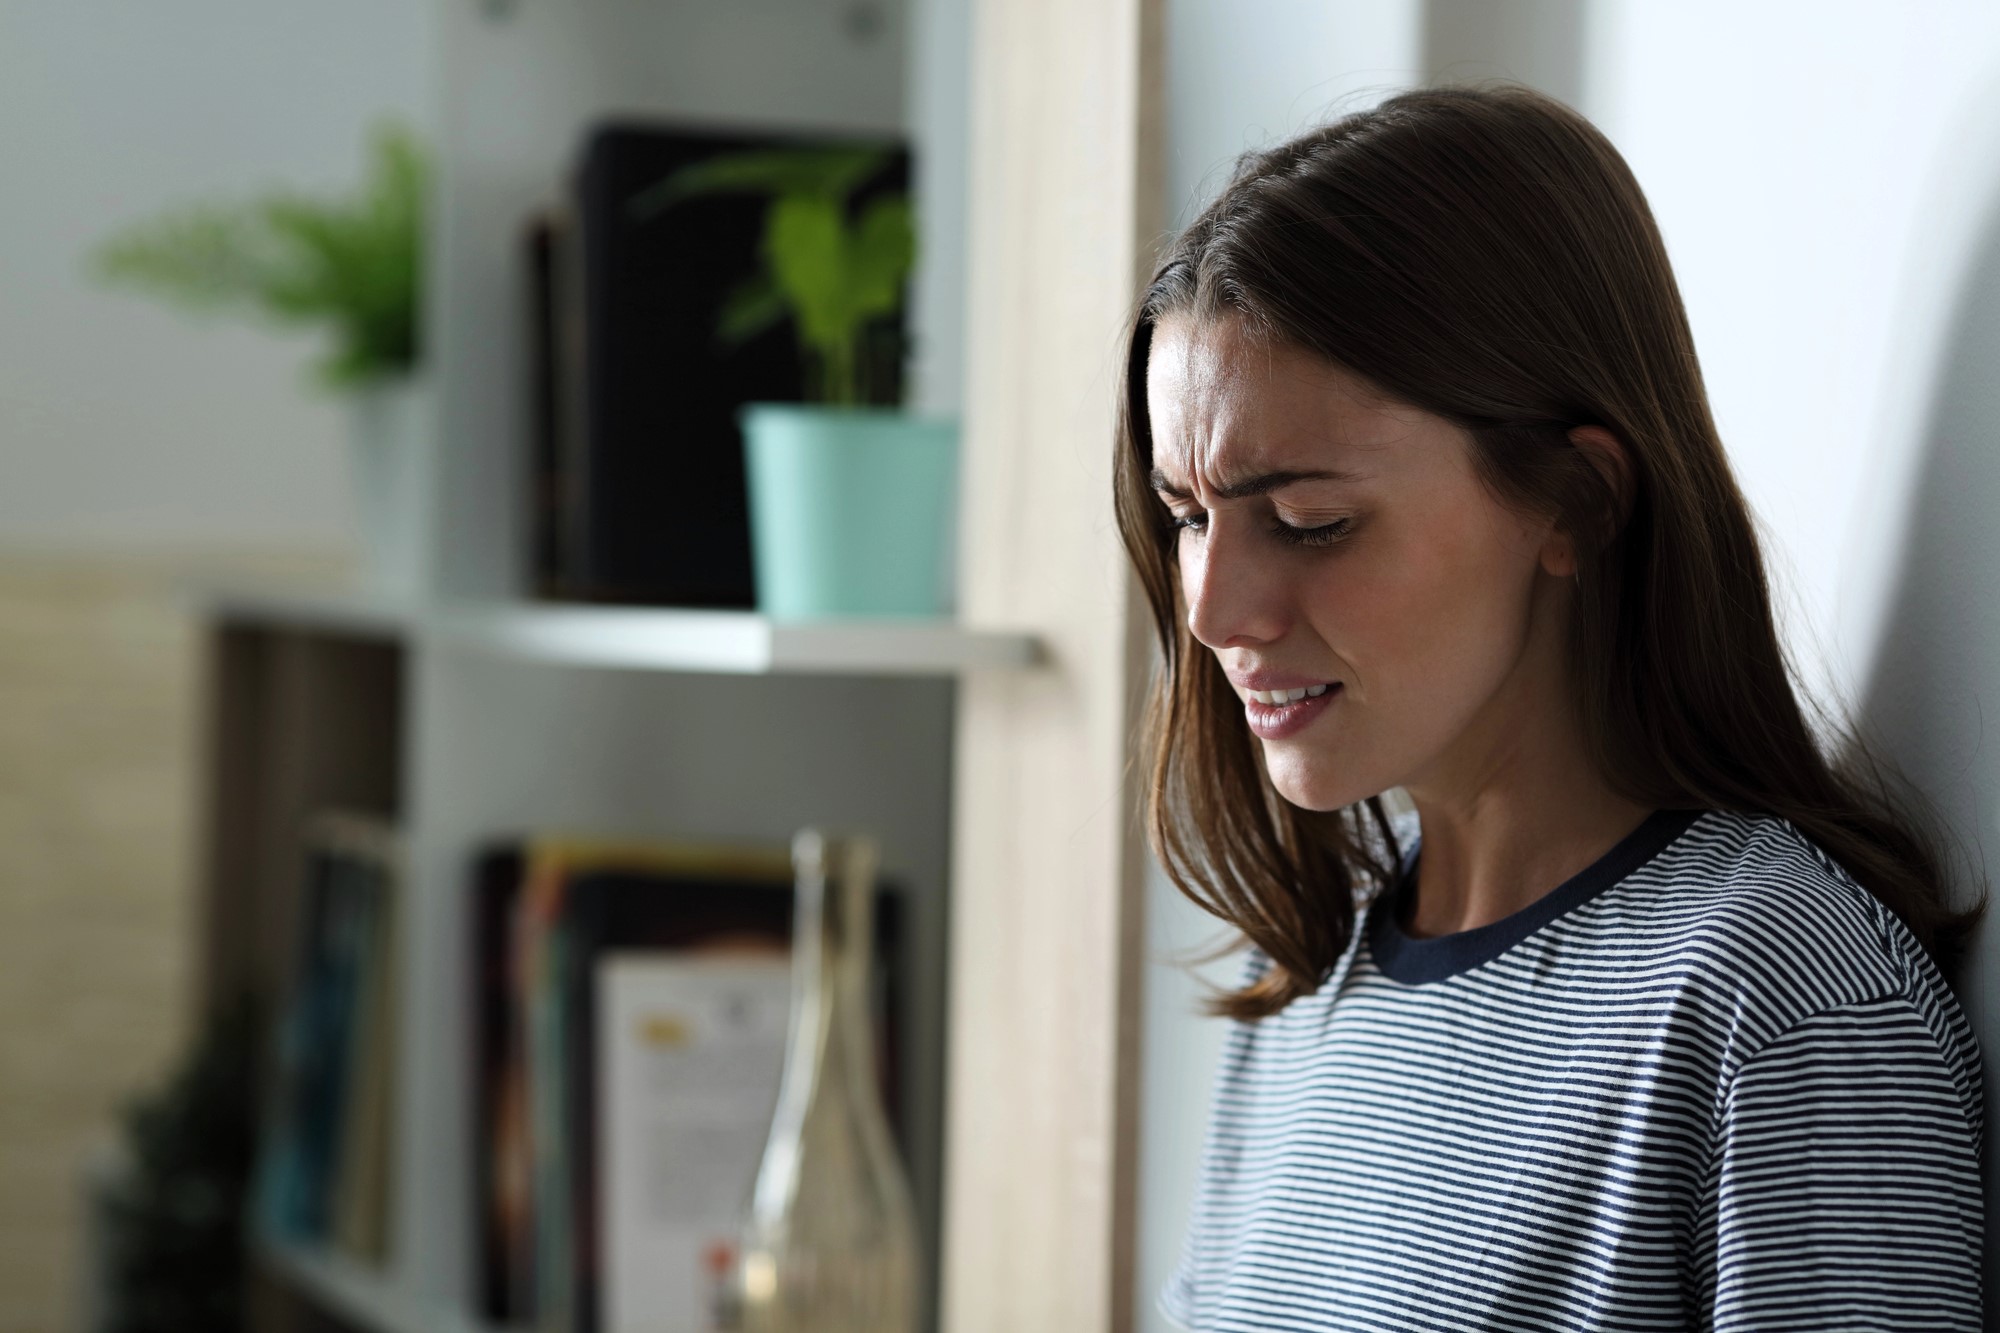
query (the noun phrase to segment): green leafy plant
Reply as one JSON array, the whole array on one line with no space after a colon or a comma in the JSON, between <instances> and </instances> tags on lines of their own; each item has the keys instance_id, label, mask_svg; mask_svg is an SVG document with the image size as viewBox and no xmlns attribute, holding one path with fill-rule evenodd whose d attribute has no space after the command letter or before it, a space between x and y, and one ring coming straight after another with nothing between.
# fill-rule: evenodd
<instances>
[{"instance_id":1,"label":"green leafy plant","mask_svg":"<svg viewBox=\"0 0 2000 1333\"><path fill-rule=\"evenodd\" d=\"M771 196L761 243L764 270L739 285L722 304L716 336L724 345L735 346L790 315L807 371L807 399L835 406L880 402L894 376L877 351L881 320L898 312L916 248L911 204L905 193L876 196L850 218L850 196L888 161L888 151L877 147L830 147L822 149L772 149L721 155L688 165L631 199L629 209L642 220L692 197L729 193L759 193Z\"/></svg>"},{"instance_id":2,"label":"green leafy plant","mask_svg":"<svg viewBox=\"0 0 2000 1333\"><path fill-rule=\"evenodd\" d=\"M410 372L418 358L418 311L423 214L429 171L426 154L405 126L385 121L372 132L366 182L353 198L318 198L285 191L241 205L196 204L126 228L101 243L91 254L96 274L113 284L145 290L183 308L203 312L249 313L285 324L328 327L334 344L314 367L321 381L334 388L348 388Z\"/></svg>"}]
</instances>

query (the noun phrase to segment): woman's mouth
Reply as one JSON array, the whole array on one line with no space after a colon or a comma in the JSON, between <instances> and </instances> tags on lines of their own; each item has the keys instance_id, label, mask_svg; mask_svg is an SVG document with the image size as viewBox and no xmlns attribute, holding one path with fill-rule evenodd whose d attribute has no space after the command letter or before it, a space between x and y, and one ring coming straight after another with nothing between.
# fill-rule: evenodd
<instances>
[{"instance_id":1,"label":"woman's mouth","mask_svg":"<svg viewBox=\"0 0 2000 1333\"><path fill-rule=\"evenodd\" d=\"M1330 707L1342 692L1341 682L1333 682L1325 685L1278 691L1247 691L1244 703L1247 722L1255 735L1268 740L1281 739L1297 733Z\"/></svg>"}]
</instances>

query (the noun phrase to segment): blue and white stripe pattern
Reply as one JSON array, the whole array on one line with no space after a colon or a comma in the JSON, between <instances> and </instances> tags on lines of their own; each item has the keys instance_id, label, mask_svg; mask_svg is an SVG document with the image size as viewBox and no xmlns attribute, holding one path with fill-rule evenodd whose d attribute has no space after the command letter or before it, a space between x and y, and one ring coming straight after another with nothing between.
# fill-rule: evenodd
<instances>
[{"instance_id":1,"label":"blue and white stripe pattern","mask_svg":"<svg viewBox=\"0 0 2000 1333\"><path fill-rule=\"evenodd\" d=\"M1980 1326L1982 1088L1979 1050L1962 1012L1933 964L1895 917L1787 820L1714 811L1659 811L1593 865L1522 911L1475 930L1427 939L1403 934L1390 896L1366 904L1353 942L1319 989L1258 1024L1231 1024L1217 1073L1196 1201L1178 1266L1157 1297L1162 1312L1196 1333L1355 1330L1977 1330ZM1400 816L1407 890L1418 823ZM1269 964L1253 947L1242 979Z\"/></svg>"}]
</instances>

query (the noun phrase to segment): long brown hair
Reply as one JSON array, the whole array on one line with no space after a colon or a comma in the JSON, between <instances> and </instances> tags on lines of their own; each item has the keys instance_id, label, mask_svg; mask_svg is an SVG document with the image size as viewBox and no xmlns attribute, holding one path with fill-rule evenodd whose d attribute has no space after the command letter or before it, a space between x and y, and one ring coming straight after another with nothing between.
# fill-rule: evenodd
<instances>
[{"instance_id":1,"label":"long brown hair","mask_svg":"<svg viewBox=\"0 0 2000 1333\"><path fill-rule=\"evenodd\" d=\"M1164 317L1240 318L1252 334L1308 350L1358 375L1388 397L1445 418L1468 433L1480 478L1499 501L1555 519L1579 539L1567 659L1591 757L1616 792L1650 806L1764 813L1787 819L1899 917L1942 967L1954 961L1987 903L1953 911L1946 894L1948 843L1932 806L1840 720L1815 709L1838 754L1816 742L1776 629L1760 546L1713 421L1682 302L1652 213L1626 162L1596 127L1563 103L1517 84L1412 90L1238 160L1232 181L1169 247L1137 305L1127 338L1114 476L1117 524L1149 601L1164 659L1146 711L1147 831L1155 854L1179 890L1259 947L1274 963L1254 983L1210 1000L1210 1013L1255 1020L1316 989L1352 938L1358 901L1388 884L1400 852L1380 796L1334 812L1300 809L1275 792L1217 659L1188 633L1178 581L1174 532L1153 492L1145 372L1154 328ZM1605 481L1565 434L1583 423L1608 428L1626 447L1635 483L1623 524Z\"/></svg>"}]
</instances>

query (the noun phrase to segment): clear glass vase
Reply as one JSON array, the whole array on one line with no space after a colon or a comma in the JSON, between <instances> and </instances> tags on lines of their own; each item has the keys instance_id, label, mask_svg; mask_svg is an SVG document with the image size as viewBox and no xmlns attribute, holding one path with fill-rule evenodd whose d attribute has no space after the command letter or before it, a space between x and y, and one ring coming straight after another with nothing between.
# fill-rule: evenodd
<instances>
[{"instance_id":1,"label":"clear glass vase","mask_svg":"<svg viewBox=\"0 0 2000 1333\"><path fill-rule=\"evenodd\" d=\"M871 839L805 829L793 839L796 890L793 1003L786 1060L767 1144L757 1174L718 1323L749 1333L916 1333L921 1281L915 1214L910 1185L893 1143L881 1097L868 1001L875 883L880 854Z\"/></svg>"}]
</instances>

